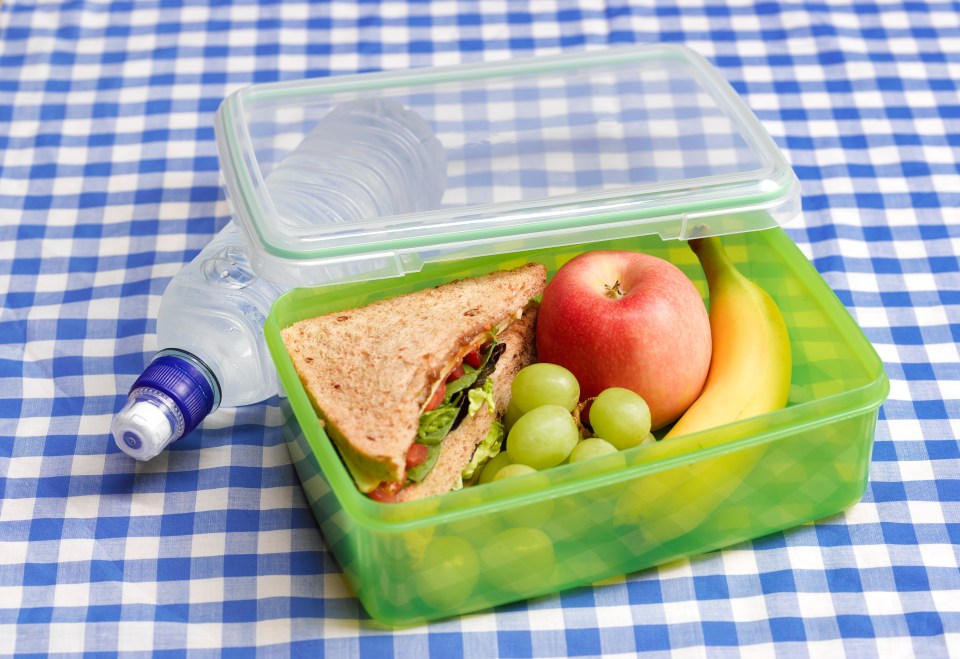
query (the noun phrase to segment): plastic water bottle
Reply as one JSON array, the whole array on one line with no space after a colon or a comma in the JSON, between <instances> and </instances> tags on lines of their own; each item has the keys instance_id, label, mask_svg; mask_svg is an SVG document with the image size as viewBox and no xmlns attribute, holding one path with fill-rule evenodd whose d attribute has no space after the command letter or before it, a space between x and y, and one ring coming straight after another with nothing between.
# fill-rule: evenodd
<instances>
[{"instance_id":1,"label":"plastic water bottle","mask_svg":"<svg viewBox=\"0 0 960 659\"><path fill-rule=\"evenodd\" d=\"M297 148L270 173L265 182L278 213L295 226L309 227L432 209L438 206L445 190L446 168L445 151L427 123L416 113L389 99L371 99L343 104L334 108Z\"/></svg>"},{"instance_id":2,"label":"plastic water bottle","mask_svg":"<svg viewBox=\"0 0 960 659\"><path fill-rule=\"evenodd\" d=\"M163 294L157 321L158 353L131 387L126 404L114 418L111 431L119 448L137 459L148 460L191 431L218 406L238 406L262 401L277 392L276 374L263 337L263 325L272 303L290 285L261 278L250 266L243 235L231 221L200 254L174 277ZM442 196L446 177L444 150L423 118L388 98L348 102L329 112L291 153L267 176L265 183L278 214L294 226L316 226L436 208Z\"/></svg>"}]
</instances>

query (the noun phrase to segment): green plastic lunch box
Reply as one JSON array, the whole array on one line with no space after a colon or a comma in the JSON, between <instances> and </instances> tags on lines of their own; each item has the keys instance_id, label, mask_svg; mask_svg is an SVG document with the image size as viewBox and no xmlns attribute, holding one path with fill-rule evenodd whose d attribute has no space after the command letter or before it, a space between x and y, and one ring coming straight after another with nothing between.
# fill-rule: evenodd
<instances>
[{"instance_id":1,"label":"green plastic lunch box","mask_svg":"<svg viewBox=\"0 0 960 659\"><path fill-rule=\"evenodd\" d=\"M275 301L264 332L280 378L284 429L290 453L328 548L336 558L347 583L372 618L388 625L409 625L548 594L727 546L837 513L857 502L865 491L878 411L889 389L880 358L835 294L780 226L800 213L799 184L787 161L736 93L704 59L683 47L652 45L502 62L256 85L230 96L217 115L217 136L228 196L258 274L294 273L303 284ZM789 404L781 410L717 428L521 477L462 489L423 500L397 504L375 502L358 491L317 417L279 336L294 322L457 279L536 261L547 265L548 277L576 254L595 249L635 249L669 260L684 271L707 300L705 277L685 238L719 234L738 269L772 295L787 321L794 360ZM446 187L440 204L423 212L290 230L275 211L263 178L332 107L358 98L389 98L420 115L445 149Z\"/></svg>"}]
</instances>

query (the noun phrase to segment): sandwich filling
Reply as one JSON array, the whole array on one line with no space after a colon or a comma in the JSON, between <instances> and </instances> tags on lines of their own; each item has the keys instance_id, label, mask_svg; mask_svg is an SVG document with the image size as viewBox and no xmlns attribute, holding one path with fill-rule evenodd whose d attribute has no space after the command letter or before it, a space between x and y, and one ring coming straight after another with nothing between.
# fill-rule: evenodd
<instances>
[{"instance_id":1,"label":"sandwich filling","mask_svg":"<svg viewBox=\"0 0 960 659\"><path fill-rule=\"evenodd\" d=\"M404 485L410 482L420 482L431 472L440 454L442 441L468 416L475 416L485 404L492 414L495 410L493 382L490 378L498 361L506 349L506 345L497 341L492 331L482 344L463 355L460 361L453 364L444 378L434 385L431 395L421 413L417 435L407 454L406 463L406 476L404 482L381 482L369 495L376 500L387 502L395 500L396 495Z\"/></svg>"}]
</instances>

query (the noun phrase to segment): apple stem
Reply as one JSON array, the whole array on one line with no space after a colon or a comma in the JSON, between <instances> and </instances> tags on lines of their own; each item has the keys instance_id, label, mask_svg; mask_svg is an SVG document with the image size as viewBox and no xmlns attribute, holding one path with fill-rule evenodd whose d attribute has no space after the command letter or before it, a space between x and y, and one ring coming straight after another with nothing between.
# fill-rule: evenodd
<instances>
[{"instance_id":1,"label":"apple stem","mask_svg":"<svg viewBox=\"0 0 960 659\"><path fill-rule=\"evenodd\" d=\"M625 292L622 290L619 278L612 286L608 285L605 285L606 296L612 299L617 299L625 295Z\"/></svg>"}]
</instances>

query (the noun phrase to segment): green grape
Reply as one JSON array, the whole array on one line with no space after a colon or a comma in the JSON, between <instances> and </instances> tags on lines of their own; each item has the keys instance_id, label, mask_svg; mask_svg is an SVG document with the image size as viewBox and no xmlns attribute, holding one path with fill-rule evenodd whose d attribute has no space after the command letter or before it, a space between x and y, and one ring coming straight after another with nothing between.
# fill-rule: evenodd
<instances>
[{"instance_id":1,"label":"green grape","mask_svg":"<svg viewBox=\"0 0 960 659\"><path fill-rule=\"evenodd\" d=\"M536 493L536 497L526 499L526 503L518 503L505 507L498 514L507 527L523 527L542 528L553 518L555 507L554 498L548 498L545 494L551 486L550 470L539 472L523 465L514 465L525 467L533 472L522 479L512 479L511 486L511 494Z\"/></svg>"},{"instance_id":2,"label":"green grape","mask_svg":"<svg viewBox=\"0 0 960 659\"><path fill-rule=\"evenodd\" d=\"M555 466L563 462L577 444L580 438L578 428L569 411L558 405L550 404L538 407L523 415L514 425L507 438L507 452L512 462L524 464L539 470Z\"/></svg>"},{"instance_id":3,"label":"green grape","mask_svg":"<svg viewBox=\"0 0 960 659\"><path fill-rule=\"evenodd\" d=\"M509 403L503 418L504 432L508 433L518 419L523 415L523 411L518 408L512 398Z\"/></svg>"},{"instance_id":4,"label":"green grape","mask_svg":"<svg viewBox=\"0 0 960 659\"><path fill-rule=\"evenodd\" d=\"M479 484L484 484L492 481L499 470L505 466L512 464L509 456L506 451L502 451L487 462L484 466L479 479Z\"/></svg>"},{"instance_id":5,"label":"green grape","mask_svg":"<svg viewBox=\"0 0 960 659\"><path fill-rule=\"evenodd\" d=\"M651 431L641 440L640 445L653 444L657 442L656 438Z\"/></svg>"},{"instance_id":6,"label":"green grape","mask_svg":"<svg viewBox=\"0 0 960 659\"><path fill-rule=\"evenodd\" d=\"M555 577L556 561L551 538L542 531L534 528L516 528L505 530L494 536L484 548L479 551L481 574L494 585L504 590L523 594L545 589Z\"/></svg>"},{"instance_id":7,"label":"green grape","mask_svg":"<svg viewBox=\"0 0 960 659\"><path fill-rule=\"evenodd\" d=\"M562 366L546 363L534 363L520 370L514 378L511 387L512 397L511 402L521 411L526 413L541 406L553 404L564 407L568 412L573 410L579 401L580 387L574 375Z\"/></svg>"},{"instance_id":8,"label":"green grape","mask_svg":"<svg viewBox=\"0 0 960 659\"><path fill-rule=\"evenodd\" d=\"M536 470L524 464L508 464L499 469L494 476L492 480L497 481L519 476L536 473Z\"/></svg>"},{"instance_id":9,"label":"green grape","mask_svg":"<svg viewBox=\"0 0 960 659\"><path fill-rule=\"evenodd\" d=\"M623 450L639 445L651 431L651 417L649 409L642 397L630 390L622 388L610 388L601 392L593 402L589 412L589 421L596 435L603 438L618 449Z\"/></svg>"},{"instance_id":10,"label":"green grape","mask_svg":"<svg viewBox=\"0 0 960 659\"><path fill-rule=\"evenodd\" d=\"M433 540L427 547L422 564L424 568L415 574L415 581L417 592L423 601L436 610L451 611L464 602L472 593L479 577L479 561L474 549L463 539L453 536L445 536Z\"/></svg>"},{"instance_id":11,"label":"green grape","mask_svg":"<svg viewBox=\"0 0 960 659\"><path fill-rule=\"evenodd\" d=\"M574 448L569 457L569 462L572 463L608 454L616 453L619 450L614 446L605 440L600 438L590 438L579 442Z\"/></svg>"}]
</instances>

